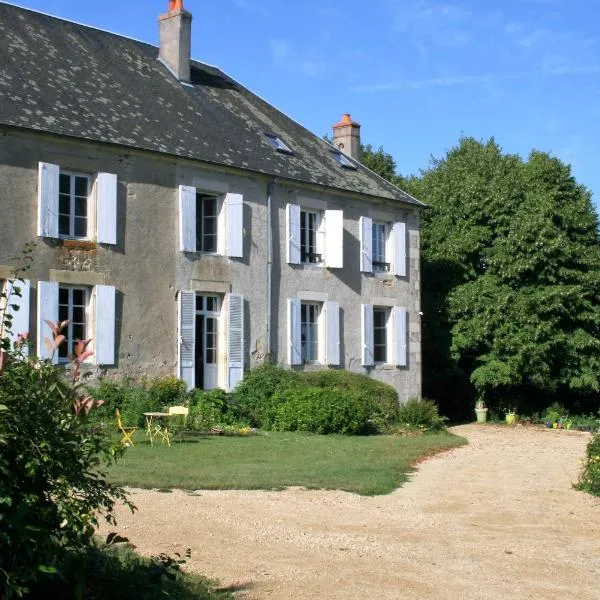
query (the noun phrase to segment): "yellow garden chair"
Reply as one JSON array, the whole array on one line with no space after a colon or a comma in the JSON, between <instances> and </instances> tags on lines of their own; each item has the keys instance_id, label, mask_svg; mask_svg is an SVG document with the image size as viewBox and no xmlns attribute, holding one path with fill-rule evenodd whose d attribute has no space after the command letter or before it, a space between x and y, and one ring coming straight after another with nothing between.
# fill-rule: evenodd
<instances>
[{"instance_id":1,"label":"yellow garden chair","mask_svg":"<svg viewBox=\"0 0 600 600\"><path fill-rule=\"evenodd\" d=\"M133 433L139 428L135 427L125 427L122 422L120 413L119 409L116 409L116 413L117 425L119 432L122 434L121 443L126 446L133 446L135 445L132 438Z\"/></svg>"},{"instance_id":2,"label":"yellow garden chair","mask_svg":"<svg viewBox=\"0 0 600 600\"><path fill-rule=\"evenodd\" d=\"M183 436L183 432L185 428L187 419L189 412L189 408L184 406L170 406L168 409L168 413L173 417L182 416L184 421L179 421L174 428L179 435L180 441Z\"/></svg>"}]
</instances>

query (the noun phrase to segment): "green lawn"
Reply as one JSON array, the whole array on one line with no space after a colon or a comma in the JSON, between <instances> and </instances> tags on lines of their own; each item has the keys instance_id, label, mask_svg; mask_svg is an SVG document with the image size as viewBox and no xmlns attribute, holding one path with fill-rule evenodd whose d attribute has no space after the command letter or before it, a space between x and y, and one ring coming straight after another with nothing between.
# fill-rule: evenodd
<instances>
[{"instance_id":1,"label":"green lawn","mask_svg":"<svg viewBox=\"0 0 600 600\"><path fill-rule=\"evenodd\" d=\"M128 448L124 458L110 470L109 477L114 483L125 486L167 489L280 489L290 486L301 486L314 489L338 489L365 495L388 494L406 481L414 463L422 457L466 443L465 439L446 433L405 437L399 436L326 436L298 433L266 432L247 436L226 436L210 435L184 438L182 442L175 442L169 447L157 444L152 447L143 441L143 433L137 438L135 447Z\"/></svg>"}]
</instances>

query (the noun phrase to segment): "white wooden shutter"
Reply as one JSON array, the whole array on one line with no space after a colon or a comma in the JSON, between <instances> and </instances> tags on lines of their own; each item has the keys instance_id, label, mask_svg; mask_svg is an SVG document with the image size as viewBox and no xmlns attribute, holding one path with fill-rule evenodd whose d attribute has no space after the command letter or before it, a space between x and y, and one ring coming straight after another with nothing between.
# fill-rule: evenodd
<instances>
[{"instance_id":1,"label":"white wooden shutter","mask_svg":"<svg viewBox=\"0 0 600 600\"><path fill-rule=\"evenodd\" d=\"M244 296L235 294L228 294L227 330L228 347L227 358L228 391L233 390L242 379L244 372Z\"/></svg>"},{"instance_id":2,"label":"white wooden shutter","mask_svg":"<svg viewBox=\"0 0 600 600\"><path fill-rule=\"evenodd\" d=\"M343 235L344 231L343 224L343 210L325 210L325 265L329 268L343 268Z\"/></svg>"},{"instance_id":3,"label":"white wooden shutter","mask_svg":"<svg viewBox=\"0 0 600 600\"><path fill-rule=\"evenodd\" d=\"M298 365L302 363L301 356L301 304L299 299L288 299L288 363L291 365Z\"/></svg>"},{"instance_id":4,"label":"white wooden shutter","mask_svg":"<svg viewBox=\"0 0 600 600\"><path fill-rule=\"evenodd\" d=\"M47 359L51 357L52 353L46 346L43 339L47 339L52 343L52 331L45 321L57 322L58 318L58 308L59 286L58 282L51 282L39 281L37 285L38 293L37 322L37 354L40 359ZM58 363L58 353L54 352L53 363Z\"/></svg>"},{"instance_id":5,"label":"white wooden shutter","mask_svg":"<svg viewBox=\"0 0 600 600\"><path fill-rule=\"evenodd\" d=\"M102 243L115 245L117 242L117 174L99 172L97 176L97 242Z\"/></svg>"},{"instance_id":6,"label":"white wooden shutter","mask_svg":"<svg viewBox=\"0 0 600 600\"><path fill-rule=\"evenodd\" d=\"M286 222L287 244L287 262L290 264L300 264L301 253L300 252L300 206L293 204L287 204L286 209Z\"/></svg>"},{"instance_id":7,"label":"white wooden shutter","mask_svg":"<svg viewBox=\"0 0 600 600\"><path fill-rule=\"evenodd\" d=\"M196 252L196 191L195 187L187 186L179 186L179 226L180 250L188 252Z\"/></svg>"},{"instance_id":8,"label":"white wooden shutter","mask_svg":"<svg viewBox=\"0 0 600 600\"><path fill-rule=\"evenodd\" d=\"M38 185L38 236L52 238L59 238L58 227L59 182L60 167L49 163L39 162Z\"/></svg>"},{"instance_id":9,"label":"white wooden shutter","mask_svg":"<svg viewBox=\"0 0 600 600\"><path fill-rule=\"evenodd\" d=\"M401 222L395 222L392 227L393 245L394 252L393 259L393 273L397 276L406 276L406 244L405 223Z\"/></svg>"},{"instance_id":10,"label":"white wooden shutter","mask_svg":"<svg viewBox=\"0 0 600 600\"><path fill-rule=\"evenodd\" d=\"M95 336L94 341L95 363L101 365L115 365L115 325L116 291L114 286L98 285L95 288L96 305L95 303Z\"/></svg>"},{"instance_id":11,"label":"white wooden shutter","mask_svg":"<svg viewBox=\"0 0 600 600\"><path fill-rule=\"evenodd\" d=\"M374 340L373 317L373 305L363 304L361 306L362 356L362 366L372 366L374 363Z\"/></svg>"},{"instance_id":12,"label":"white wooden shutter","mask_svg":"<svg viewBox=\"0 0 600 600\"><path fill-rule=\"evenodd\" d=\"M189 389L194 388L195 384L195 293L190 291L180 291L178 298L178 374L179 378L185 381Z\"/></svg>"},{"instance_id":13,"label":"white wooden shutter","mask_svg":"<svg viewBox=\"0 0 600 600\"><path fill-rule=\"evenodd\" d=\"M12 347L19 334L30 332L30 290L31 286L29 280L8 280L6 294L10 294L7 298L7 314L11 314L12 318L9 335ZM23 354L28 354L28 347L26 344L22 347ZM14 291L15 286L19 288L20 296L17 296ZM19 310L14 310L12 306L16 306Z\"/></svg>"},{"instance_id":14,"label":"white wooden shutter","mask_svg":"<svg viewBox=\"0 0 600 600\"><path fill-rule=\"evenodd\" d=\"M340 366L340 349L339 304L335 302L326 302L326 363L329 365L336 366Z\"/></svg>"},{"instance_id":15,"label":"white wooden shutter","mask_svg":"<svg viewBox=\"0 0 600 600\"><path fill-rule=\"evenodd\" d=\"M226 208L226 241L225 239L226 255L229 257L243 258L243 195L239 194L227 193L224 201Z\"/></svg>"},{"instance_id":16,"label":"white wooden shutter","mask_svg":"<svg viewBox=\"0 0 600 600\"><path fill-rule=\"evenodd\" d=\"M363 272L372 273L373 270L372 265L372 219L368 217L360 217L359 221L360 233L360 271Z\"/></svg>"},{"instance_id":17,"label":"white wooden shutter","mask_svg":"<svg viewBox=\"0 0 600 600\"><path fill-rule=\"evenodd\" d=\"M392 311L393 317L393 348L394 356L393 358L395 366L407 366L407 312L405 308L401 307L394 307Z\"/></svg>"}]
</instances>

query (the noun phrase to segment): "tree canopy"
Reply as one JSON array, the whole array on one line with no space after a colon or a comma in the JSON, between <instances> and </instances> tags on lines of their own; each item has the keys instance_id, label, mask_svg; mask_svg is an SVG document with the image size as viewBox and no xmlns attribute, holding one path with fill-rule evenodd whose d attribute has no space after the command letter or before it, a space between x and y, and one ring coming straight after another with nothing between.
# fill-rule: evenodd
<instances>
[{"instance_id":1,"label":"tree canopy","mask_svg":"<svg viewBox=\"0 0 600 600\"><path fill-rule=\"evenodd\" d=\"M422 262L424 391L455 417L469 415L474 395L482 397L492 406L513 405L534 410L558 400L579 409L597 409L600 389L600 252L598 222L589 191L575 181L568 165L544 152L532 151L527 160L503 152L494 139L483 142L465 137L441 159L433 159L428 169L406 183L409 192L427 204L422 223Z\"/></svg>"}]
</instances>

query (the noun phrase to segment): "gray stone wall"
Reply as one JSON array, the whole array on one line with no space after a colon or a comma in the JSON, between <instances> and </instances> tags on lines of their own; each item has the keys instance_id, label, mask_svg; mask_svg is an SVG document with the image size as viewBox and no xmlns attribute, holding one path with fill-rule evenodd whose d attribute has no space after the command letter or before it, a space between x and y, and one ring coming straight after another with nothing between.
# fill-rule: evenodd
<instances>
[{"instance_id":1,"label":"gray stone wall","mask_svg":"<svg viewBox=\"0 0 600 600\"><path fill-rule=\"evenodd\" d=\"M0 129L0 267L9 266L27 242L37 241L32 269L27 276L32 281L31 332L35 336L36 313L35 290L37 280L52 280L93 285L99 282L117 287L116 335L117 364L107 369L107 375L153 376L175 374L177 361L177 290L230 292L246 296L246 368L267 358L267 188L271 178L254 173L230 170L136 150ZM279 181L274 182L272 198L273 236L272 359L284 365L287 359L287 299L306 292L321 293L341 305L342 368L367 373L361 364L360 303L406 306L409 316L409 348L407 368L377 366L367 370L371 375L396 387L401 401L421 393L419 242L418 208L390 201L382 201ZM51 162L71 171L116 173L118 178L118 245L70 245L36 237L38 162ZM239 259L180 252L178 237L178 185L191 185L201 189L244 194L244 257ZM319 266L288 265L286 261L286 204L307 196L331 208L344 210L344 269L329 269ZM359 216L406 221L409 265L406 278L385 274L367 275L359 273Z\"/></svg>"}]
</instances>

